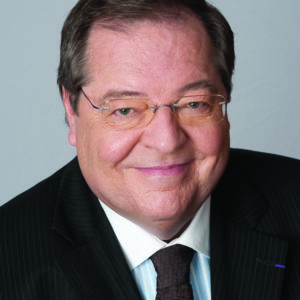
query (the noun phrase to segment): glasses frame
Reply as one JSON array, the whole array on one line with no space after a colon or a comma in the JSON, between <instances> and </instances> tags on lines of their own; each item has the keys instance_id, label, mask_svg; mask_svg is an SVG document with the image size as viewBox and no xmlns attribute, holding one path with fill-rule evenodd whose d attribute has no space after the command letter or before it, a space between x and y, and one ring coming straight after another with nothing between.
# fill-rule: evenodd
<instances>
[{"instance_id":1,"label":"glasses frame","mask_svg":"<svg viewBox=\"0 0 300 300\"><path fill-rule=\"evenodd\" d=\"M181 106L175 103L174 103L184 97L206 96L220 97L224 100L218 103L222 106L222 115L223 115L222 119L218 120L218 122L222 121L227 114L227 104L230 103L223 95L219 94L212 94L208 95L201 95L181 96L174 99L172 104L171 104L149 105L148 108L152 110L154 115L160 107L169 107L172 113L176 110L174 109L179 107ZM96 110L102 110L100 111L106 110L110 110L110 108L108 107L102 106L98 106L93 103L83 90L82 86L81 88L80 86L80 90L86 99L92 107Z\"/></svg>"}]
</instances>

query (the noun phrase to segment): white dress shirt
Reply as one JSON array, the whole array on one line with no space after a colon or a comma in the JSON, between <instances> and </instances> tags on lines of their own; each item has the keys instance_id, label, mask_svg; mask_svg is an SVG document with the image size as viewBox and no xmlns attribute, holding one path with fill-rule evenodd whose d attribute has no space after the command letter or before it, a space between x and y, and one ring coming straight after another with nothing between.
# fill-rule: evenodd
<instances>
[{"instance_id":1,"label":"white dress shirt","mask_svg":"<svg viewBox=\"0 0 300 300\"><path fill-rule=\"evenodd\" d=\"M210 270L209 261L210 257L209 250L209 231L210 209L210 196L204 203L198 211L185 231L177 238L168 243L166 243L134 223L116 213L101 201L100 202L109 220L118 239L125 256L128 264L136 281L142 296L146 300L154 300L156 291L156 273L152 263L149 257L160 249L176 244L181 244L194 249L196 253L191 264L191 274L190 276L195 300L211 299L210 282Z\"/></svg>"}]
</instances>

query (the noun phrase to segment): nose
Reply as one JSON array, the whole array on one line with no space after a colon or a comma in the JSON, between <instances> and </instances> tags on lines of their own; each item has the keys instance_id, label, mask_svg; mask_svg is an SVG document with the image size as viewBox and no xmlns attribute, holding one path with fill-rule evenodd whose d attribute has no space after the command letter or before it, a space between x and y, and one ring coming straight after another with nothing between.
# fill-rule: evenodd
<instances>
[{"instance_id":1,"label":"nose","mask_svg":"<svg viewBox=\"0 0 300 300\"><path fill-rule=\"evenodd\" d=\"M176 118L175 112L173 112L173 107L169 105L160 105L158 110L156 109L152 120L144 130L141 140L145 147L154 149L159 152L163 154L168 154L174 152L182 146L186 138L185 134L183 130L178 122Z\"/></svg>"}]
</instances>

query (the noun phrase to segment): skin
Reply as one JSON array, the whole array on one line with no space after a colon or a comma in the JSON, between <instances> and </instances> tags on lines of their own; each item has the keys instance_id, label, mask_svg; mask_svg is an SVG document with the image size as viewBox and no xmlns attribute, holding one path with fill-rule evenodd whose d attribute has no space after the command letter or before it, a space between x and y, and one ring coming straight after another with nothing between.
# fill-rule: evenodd
<instances>
[{"instance_id":1,"label":"skin","mask_svg":"<svg viewBox=\"0 0 300 300\"><path fill-rule=\"evenodd\" d=\"M93 109L82 94L78 104L78 114L74 113L70 105L68 92L64 89L63 100L70 128L69 135L70 144L76 146L81 170L88 184L96 196L112 209L149 231L160 239L170 241L182 233L194 215L210 194L224 171L228 159L229 147L229 124L227 117L220 122L210 122L197 126L183 125L178 122L168 107L161 107L156 113L152 121L146 127L126 130L115 130L104 123L100 112ZM90 99L101 99L108 94L118 94L128 92L148 98L155 105L172 103L173 99L181 95L208 94L212 92L227 96L220 77L213 64L211 43L204 27L198 20L186 15L184 21L179 24L169 22L140 21L130 25L126 31L117 31L95 26L90 33L87 52L87 65L90 81L83 89Z\"/></svg>"}]
</instances>

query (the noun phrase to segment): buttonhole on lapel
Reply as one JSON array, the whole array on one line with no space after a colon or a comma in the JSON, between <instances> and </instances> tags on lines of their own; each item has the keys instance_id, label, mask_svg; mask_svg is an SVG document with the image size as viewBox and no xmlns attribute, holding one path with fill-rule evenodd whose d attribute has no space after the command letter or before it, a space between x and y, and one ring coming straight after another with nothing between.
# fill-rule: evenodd
<instances>
[{"instance_id":1,"label":"buttonhole on lapel","mask_svg":"<svg viewBox=\"0 0 300 300\"><path fill-rule=\"evenodd\" d=\"M285 269L285 266L277 263L271 262L257 258L257 262L263 264L267 266L279 268Z\"/></svg>"}]
</instances>

